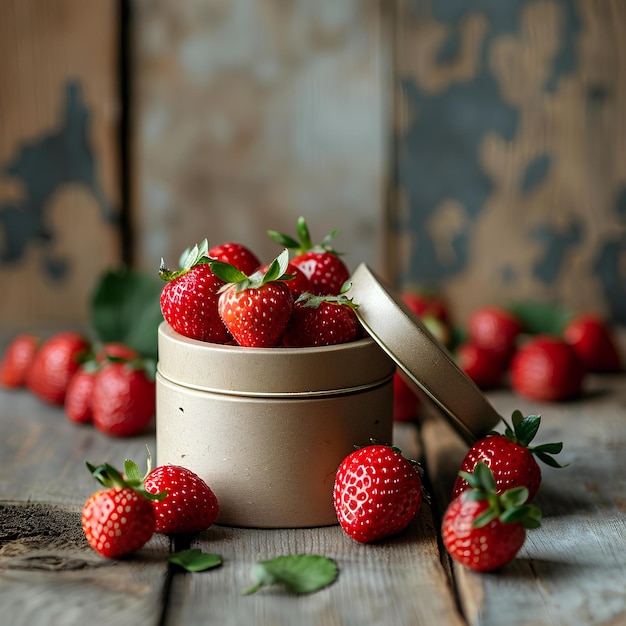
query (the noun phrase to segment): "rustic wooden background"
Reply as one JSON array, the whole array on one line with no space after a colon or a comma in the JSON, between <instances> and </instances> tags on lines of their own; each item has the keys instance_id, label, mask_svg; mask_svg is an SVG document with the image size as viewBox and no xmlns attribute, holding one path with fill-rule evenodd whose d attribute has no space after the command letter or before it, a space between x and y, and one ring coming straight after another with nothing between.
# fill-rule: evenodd
<instances>
[{"instance_id":1,"label":"rustic wooden background","mask_svg":"<svg viewBox=\"0 0 626 626\"><path fill-rule=\"evenodd\" d=\"M529 297L597 310L626 324L626 78L626 4L618 0L480 0L471 4L461 0L334 0L248 3L231 0L90 0L3 0L0 38L0 258L5 294L0 300L0 324L84 323L90 291L104 269L126 263L155 276L161 256L173 265L184 248L207 236L210 242L241 240L267 261L279 251L264 233L269 228L293 233L297 216L306 216L316 239L338 227L336 242L352 269L364 260L400 287L416 284L440 287L448 296L460 322L479 304Z\"/></svg>"}]
</instances>

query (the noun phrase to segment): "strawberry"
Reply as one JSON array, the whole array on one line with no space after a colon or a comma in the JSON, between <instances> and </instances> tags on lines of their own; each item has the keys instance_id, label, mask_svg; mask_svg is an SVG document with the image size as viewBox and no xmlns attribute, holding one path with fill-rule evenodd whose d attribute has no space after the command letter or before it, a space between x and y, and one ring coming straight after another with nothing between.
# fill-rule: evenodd
<instances>
[{"instance_id":1,"label":"strawberry","mask_svg":"<svg viewBox=\"0 0 626 626\"><path fill-rule=\"evenodd\" d=\"M289 262L286 269L286 274L287 274L293 277L291 279L286 281L285 284L290 288L295 300L304 293L310 292L311 289L309 281L305 274L296 266ZM259 272L266 273L269 268L269 263L259 268Z\"/></svg>"},{"instance_id":2,"label":"strawberry","mask_svg":"<svg viewBox=\"0 0 626 626\"><path fill-rule=\"evenodd\" d=\"M154 415L156 402L154 374L148 363L140 361L132 362L114 361L104 365L95 375L91 402L93 423L97 429L108 435L116 437L125 437L137 434L145 430Z\"/></svg>"},{"instance_id":3,"label":"strawberry","mask_svg":"<svg viewBox=\"0 0 626 626\"><path fill-rule=\"evenodd\" d=\"M240 346L253 347L273 347L279 344L289 321L293 308L293 294L284 281L290 278L285 272L288 264L288 251L285 250L271 263L266 273L256 272L248 276L231 265L217 261L210 263L214 273L226 283L219 296L218 307L219 314L225 326Z\"/></svg>"},{"instance_id":4,"label":"strawberry","mask_svg":"<svg viewBox=\"0 0 626 626\"><path fill-rule=\"evenodd\" d=\"M468 338L475 345L498 354L508 361L515 350L517 340L523 329L521 323L513 313L502 307L494 306L488 306L477 309L469 316L467 324Z\"/></svg>"},{"instance_id":5,"label":"strawberry","mask_svg":"<svg viewBox=\"0 0 626 626\"><path fill-rule=\"evenodd\" d=\"M206 238L201 244L185 251L181 257L179 270L171 271L165 267L162 259L159 274L167 283L161 292L160 303L163 316L173 330L184 336L197 340L223 344L230 341L231 337L221 320L218 311L219 290L225 284L212 271L208 254L208 243Z\"/></svg>"},{"instance_id":6,"label":"strawberry","mask_svg":"<svg viewBox=\"0 0 626 626\"><path fill-rule=\"evenodd\" d=\"M536 528L540 526L541 513L535 505L525 504L528 498L527 488L523 487L513 488L497 496L495 480L489 468L483 463L477 463L473 473L459 472L470 484L472 488L464 492L449 504L442 521L442 536L444 545L451 557L469 569L482 572L497 570L513 560L525 541L527 528Z\"/></svg>"},{"instance_id":7,"label":"strawberry","mask_svg":"<svg viewBox=\"0 0 626 626\"><path fill-rule=\"evenodd\" d=\"M534 457L535 456L548 465L557 468L563 467L551 456L562 451L562 442L542 444L534 447L529 446L540 426L542 416L530 415L525 417L517 410L512 413L512 428L503 420L506 427L504 434L492 433L474 443L467 453L461 465L461 472L471 472L478 462L482 462L489 467L495 478L497 494L500 494L512 488L523 486L528 490L528 501L533 500L539 489L541 481L541 470ZM452 494L453 498L470 488L470 484L460 476L455 481Z\"/></svg>"},{"instance_id":8,"label":"strawberry","mask_svg":"<svg viewBox=\"0 0 626 626\"><path fill-rule=\"evenodd\" d=\"M456 351L456 359L459 366L480 388L485 390L499 387L502 383L507 369L507 361L505 357L502 353L493 351L479 346L470 341L466 341L459 346Z\"/></svg>"},{"instance_id":9,"label":"strawberry","mask_svg":"<svg viewBox=\"0 0 626 626\"><path fill-rule=\"evenodd\" d=\"M86 463L91 474L106 488L93 494L86 502L82 511L82 527L88 542L95 551L108 558L118 558L139 550L152 536L155 530L156 521L151 499L164 499L167 494L161 493L154 495L145 491L141 481L123 477L115 468L107 464L96 467Z\"/></svg>"},{"instance_id":10,"label":"strawberry","mask_svg":"<svg viewBox=\"0 0 626 626\"><path fill-rule=\"evenodd\" d=\"M616 372L622 370L621 356L616 342L606 322L599 316L592 314L581 314L569 321L564 329L563 336L566 342L570 344L588 371L593 372Z\"/></svg>"},{"instance_id":11,"label":"strawberry","mask_svg":"<svg viewBox=\"0 0 626 626\"><path fill-rule=\"evenodd\" d=\"M110 361L131 361L139 358L139 354L133 349L119 342L111 342L103 345L92 358L82 363L80 367L69 382L64 404L65 412L68 419L74 423L83 424L92 423L92 397L96 374L102 365Z\"/></svg>"},{"instance_id":12,"label":"strawberry","mask_svg":"<svg viewBox=\"0 0 626 626\"><path fill-rule=\"evenodd\" d=\"M518 348L511 360L509 367L509 375L510 383L514 391L520 395L536 400L553 402L571 399L581 393L585 370L573 348L562 339L546 335L537 335Z\"/></svg>"},{"instance_id":13,"label":"strawberry","mask_svg":"<svg viewBox=\"0 0 626 626\"><path fill-rule=\"evenodd\" d=\"M356 305L342 293L336 296L320 296L309 293L302 293L294 303L293 311L281 344L286 347L303 347L332 345L351 342L361 337L361 327L355 312Z\"/></svg>"},{"instance_id":14,"label":"strawberry","mask_svg":"<svg viewBox=\"0 0 626 626\"><path fill-rule=\"evenodd\" d=\"M331 247L330 240L337 234L336 230L327 235L320 244L313 245L307 223L304 218L300 217L297 222L297 235L299 240L272 230L268 231L268 235L275 241L286 248L295 252L296 256L290 262L300 269L306 276L309 281L311 291L318 295L336 295L340 293L343 286L350 276L349 270L336 251Z\"/></svg>"},{"instance_id":15,"label":"strawberry","mask_svg":"<svg viewBox=\"0 0 626 626\"><path fill-rule=\"evenodd\" d=\"M393 381L393 420L397 422L404 422L415 421L418 416L420 408L420 401L419 397L398 371L395 371Z\"/></svg>"},{"instance_id":16,"label":"strawberry","mask_svg":"<svg viewBox=\"0 0 626 626\"><path fill-rule=\"evenodd\" d=\"M248 275L252 273L259 268L260 262L256 255L241 243L227 242L211 248L208 252L208 256L214 259L234 266L242 272Z\"/></svg>"},{"instance_id":17,"label":"strawberry","mask_svg":"<svg viewBox=\"0 0 626 626\"><path fill-rule=\"evenodd\" d=\"M370 543L402 531L414 518L419 510L422 499L422 488L420 476L415 466L402 455L400 450L394 447L375 443L353 451L344 459L337 470L334 485L334 505L340 525L349 536L360 543Z\"/></svg>"},{"instance_id":18,"label":"strawberry","mask_svg":"<svg viewBox=\"0 0 626 626\"><path fill-rule=\"evenodd\" d=\"M36 352L26 375L26 383L28 388L41 399L54 405L63 405L70 380L79 368L81 360L89 354L90 346L88 341L82 334L71 331L66 331L54 335L46 340Z\"/></svg>"},{"instance_id":19,"label":"strawberry","mask_svg":"<svg viewBox=\"0 0 626 626\"><path fill-rule=\"evenodd\" d=\"M404 289L401 294L402 301L420 318L432 317L447 325L450 321L449 306L446 300L438 293L434 291L411 289Z\"/></svg>"},{"instance_id":20,"label":"strawberry","mask_svg":"<svg viewBox=\"0 0 626 626\"><path fill-rule=\"evenodd\" d=\"M13 388L24 387L26 383L27 371L33 360L36 352L39 346L39 338L31 334L23 333L14 337L9 343L0 362L0 385L6 388Z\"/></svg>"},{"instance_id":21,"label":"strawberry","mask_svg":"<svg viewBox=\"0 0 626 626\"><path fill-rule=\"evenodd\" d=\"M153 501L153 507L156 518L156 532L172 534L185 533L197 533L208 529L215 521L219 512L219 506L216 496L204 480L191 470L177 465L162 465L149 472L145 479L145 489L149 492L155 494L167 491L168 497L161 501Z\"/></svg>"}]
</instances>

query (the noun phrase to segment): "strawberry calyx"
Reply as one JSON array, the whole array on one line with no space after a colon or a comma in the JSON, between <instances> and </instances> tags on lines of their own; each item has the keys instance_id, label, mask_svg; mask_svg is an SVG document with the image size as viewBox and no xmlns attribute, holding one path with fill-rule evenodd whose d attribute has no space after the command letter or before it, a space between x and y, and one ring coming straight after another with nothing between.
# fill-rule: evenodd
<instances>
[{"instance_id":1,"label":"strawberry calyx","mask_svg":"<svg viewBox=\"0 0 626 626\"><path fill-rule=\"evenodd\" d=\"M558 468L563 468L568 465L562 465L551 456L561 452L564 444L560 442L547 443L532 447L529 445L537 433L541 423L541 415L532 415L524 416L521 411L515 410L512 414L512 427L502 418L505 428L503 436L512 442L526 448L544 463L551 467ZM495 431L489 434L497 435L501 435L501 433Z\"/></svg>"},{"instance_id":2,"label":"strawberry calyx","mask_svg":"<svg viewBox=\"0 0 626 626\"><path fill-rule=\"evenodd\" d=\"M87 468L94 478L97 480L106 488L122 489L127 488L131 489L149 500L161 501L169 494L165 491L155 494L151 493L145 489L144 484L145 478L151 470L151 456L148 452L147 471L144 475L133 461L126 459L124 465L124 474L120 473L116 468L109 464L105 463L95 466L86 461Z\"/></svg>"},{"instance_id":3,"label":"strawberry calyx","mask_svg":"<svg viewBox=\"0 0 626 626\"><path fill-rule=\"evenodd\" d=\"M526 503L528 496L528 489L524 487L513 487L498 496L495 478L491 470L484 462L480 461L476 465L473 473L460 471L459 475L468 482L471 488L459 496L474 501L488 501L488 507L477 516L472 525L475 528L482 528L496 519L505 524L520 523L526 528L538 528L541 524L541 510L535 505Z\"/></svg>"},{"instance_id":4,"label":"strawberry calyx","mask_svg":"<svg viewBox=\"0 0 626 626\"><path fill-rule=\"evenodd\" d=\"M347 280L343 285L338 295L319 295L308 292L304 292L296 299L296 303L302 303L303 306L307 308L318 308L322 303L326 302L339 305L344 305L354 309L358 308L359 304L353 302L352 298L348 298L345 294L351 287L351 281Z\"/></svg>"},{"instance_id":5,"label":"strawberry calyx","mask_svg":"<svg viewBox=\"0 0 626 626\"><path fill-rule=\"evenodd\" d=\"M292 251L297 255L303 254L310 251L322 253L324 252L333 254L340 257L342 253L337 252L332 246L331 241L340 231L335 229L325 236L320 243L314 244L312 240L308 226L304 217L300 216L297 221L296 230L298 239L292 237L274 230L268 230L267 233L269 237L287 249Z\"/></svg>"},{"instance_id":6,"label":"strawberry calyx","mask_svg":"<svg viewBox=\"0 0 626 626\"><path fill-rule=\"evenodd\" d=\"M209 255L209 244L206 238L200 244L196 244L191 248L187 248L181 255L179 261L179 270L171 270L166 267L162 258L159 271L159 276L164 280L169 282L183 275L197 265L209 263L213 260Z\"/></svg>"},{"instance_id":7,"label":"strawberry calyx","mask_svg":"<svg viewBox=\"0 0 626 626\"><path fill-rule=\"evenodd\" d=\"M286 249L270 263L265 272L261 271L257 271L248 276L243 272L231 264L222 261L214 260L210 260L211 271L226 284L218 291L221 293L233 285L235 285L235 289L239 292L249 289L257 289L268 283L278 281L284 281L293 279L294 275L287 273L289 261L289 251Z\"/></svg>"}]
</instances>

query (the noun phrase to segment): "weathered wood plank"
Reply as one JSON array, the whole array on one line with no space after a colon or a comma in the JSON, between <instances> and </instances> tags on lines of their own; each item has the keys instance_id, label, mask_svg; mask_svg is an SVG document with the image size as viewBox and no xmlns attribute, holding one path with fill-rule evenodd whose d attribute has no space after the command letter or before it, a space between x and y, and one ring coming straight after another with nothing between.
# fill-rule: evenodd
<instances>
[{"instance_id":1,"label":"weathered wood plank","mask_svg":"<svg viewBox=\"0 0 626 626\"><path fill-rule=\"evenodd\" d=\"M587 625L623 623L626 618L626 532L626 470L622 461L626 442L626 423L624 416L626 393L626 378L622 375L590 378L585 397L577 401L563 404L544 404L524 400L506 391L492 392L489 396L496 409L506 417L517 407L526 414L542 413L542 426L536 442L563 441L564 445L561 462L570 464L565 470L542 467L543 483L536 500L544 515L542 528L529 532L526 543L515 561L496 574L479 575L454 564L453 571L461 606L468 623L488 626L534 624ZM430 420L423 425L423 436L429 473L436 486L442 507L448 501L453 479L466 447L443 421Z\"/></svg>"},{"instance_id":2,"label":"weathered wood plank","mask_svg":"<svg viewBox=\"0 0 626 626\"><path fill-rule=\"evenodd\" d=\"M4 0L0 22L0 129L0 264L5 292L11 295L0 302L0 323L44 325L63 318L68 323L83 323L86 317L88 296L97 276L106 269L121 262L121 236L116 222L120 207L119 154L118 35L118 3L102 0L86 3L79 0L57 0L50 2L35 0Z\"/></svg>"},{"instance_id":3,"label":"weathered wood plank","mask_svg":"<svg viewBox=\"0 0 626 626\"><path fill-rule=\"evenodd\" d=\"M135 150L138 168L136 225L142 234L137 258L145 269L156 272L161 256L173 264L185 248L206 236L214 244L235 239L251 247L265 263L281 251L266 235L267 228L294 234L297 216L307 216L316 242L333 229L341 230L335 245L353 271L361 260L380 265L385 214L382 200L386 175L388 117L391 98L391 35L386 4L375 0L349 3L270 0L262 3L221 2L207 5L190 0L168 3L133 0L134 19L136 119Z\"/></svg>"}]
</instances>

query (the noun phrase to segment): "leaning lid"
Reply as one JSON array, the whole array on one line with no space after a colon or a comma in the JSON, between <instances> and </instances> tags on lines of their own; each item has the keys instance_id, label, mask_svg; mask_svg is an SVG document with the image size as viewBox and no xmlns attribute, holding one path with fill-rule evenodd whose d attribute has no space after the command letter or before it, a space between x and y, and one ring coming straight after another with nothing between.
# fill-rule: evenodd
<instances>
[{"instance_id":1,"label":"leaning lid","mask_svg":"<svg viewBox=\"0 0 626 626\"><path fill-rule=\"evenodd\" d=\"M467 439L474 440L494 428L501 418L477 386L458 366L448 352L431 334L416 315L404 304L399 296L365 264L361 264L352 276L352 286L347 295L359 306L356 311L364 328L379 345L396 363L411 381L430 397L444 412L458 431Z\"/></svg>"}]
</instances>

